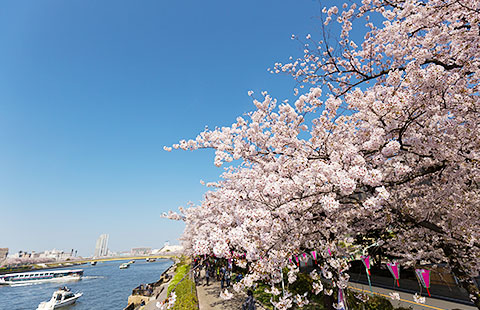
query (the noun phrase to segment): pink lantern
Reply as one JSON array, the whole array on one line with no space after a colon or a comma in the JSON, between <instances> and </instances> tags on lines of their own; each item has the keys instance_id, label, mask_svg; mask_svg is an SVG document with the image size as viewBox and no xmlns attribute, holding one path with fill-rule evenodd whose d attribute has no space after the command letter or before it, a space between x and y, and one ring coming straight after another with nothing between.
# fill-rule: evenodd
<instances>
[{"instance_id":1,"label":"pink lantern","mask_svg":"<svg viewBox=\"0 0 480 310\"><path fill-rule=\"evenodd\" d=\"M430 284L430 270L422 269L416 269L415 271L417 277L423 286L424 287L427 289L427 294L428 292L429 297L431 297L429 290Z\"/></svg>"},{"instance_id":2,"label":"pink lantern","mask_svg":"<svg viewBox=\"0 0 480 310\"><path fill-rule=\"evenodd\" d=\"M307 264L308 260L307 255L306 253L303 253L304 260L305 262L305 266L307 266Z\"/></svg>"},{"instance_id":3,"label":"pink lantern","mask_svg":"<svg viewBox=\"0 0 480 310\"><path fill-rule=\"evenodd\" d=\"M395 262L396 263L387 263L387 266L389 270L393 276L397 283L398 288L399 286L400 270L400 266L399 264Z\"/></svg>"},{"instance_id":4,"label":"pink lantern","mask_svg":"<svg viewBox=\"0 0 480 310\"><path fill-rule=\"evenodd\" d=\"M367 270L369 276L370 274L370 256L363 256L362 254L361 259Z\"/></svg>"},{"instance_id":5,"label":"pink lantern","mask_svg":"<svg viewBox=\"0 0 480 310\"><path fill-rule=\"evenodd\" d=\"M290 257L289 260L290 264L293 264L292 259Z\"/></svg>"},{"instance_id":6,"label":"pink lantern","mask_svg":"<svg viewBox=\"0 0 480 310\"><path fill-rule=\"evenodd\" d=\"M299 268L299 259L297 255L295 255L296 263L297 261L297 265Z\"/></svg>"},{"instance_id":7,"label":"pink lantern","mask_svg":"<svg viewBox=\"0 0 480 310\"><path fill-rule=\"evenodd\" d=\"M311 253L313 258L315 262L316 265L317 263L317 255L316 251L312 251Z\"/></svg>"},{"instance_id":8,"label":"pink lantern","mask_svg":"<svg viewBox=\"0 0 480 310\"><path fill-rule=\"evenodd\" d=\"M328 248L328 252L330 256L332 256L330 248Z\"/></svg>"}]
</instances>

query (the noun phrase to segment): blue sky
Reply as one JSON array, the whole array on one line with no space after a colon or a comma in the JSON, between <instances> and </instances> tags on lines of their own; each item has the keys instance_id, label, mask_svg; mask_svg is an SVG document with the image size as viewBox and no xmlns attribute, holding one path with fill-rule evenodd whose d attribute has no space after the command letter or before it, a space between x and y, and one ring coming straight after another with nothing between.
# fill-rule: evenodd
<instances>
[{"instance_id":1,"label":"blue sky","mask_svg":"<svg viewBox=\"0 0 480 310\"><path fill-rule=\"evenodd\" d=\"M311 0L177 1L146 0L138 1L102 1L76 0L0 1L0 226L0 246L11 250L78 249L80 255L92 255L97 237L104 232L110 234L110 249L117 251L140 246L161 247L166 240L176 244L184 224L161 219L160 214L192 201L198 203L206 190L198 181L216 181L222 170L214 166L212 151L182 152L164 152L163 147L184 138L193 138L207 126L212 127L232 124L236 117L253 109L247 90L267 91L280 99L291 98L294 82L290 77L270 74L265 70L278 61L286 61L290 55L300 56L303 47L290 39L291 35L320 34L318 15L323 5Z\"/></svg>"}]
</instances>

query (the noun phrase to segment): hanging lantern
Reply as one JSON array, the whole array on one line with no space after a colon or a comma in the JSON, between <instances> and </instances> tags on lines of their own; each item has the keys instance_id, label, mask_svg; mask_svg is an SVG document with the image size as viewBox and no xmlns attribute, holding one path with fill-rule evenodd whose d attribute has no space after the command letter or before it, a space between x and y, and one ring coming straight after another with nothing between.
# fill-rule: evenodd
<instances>
[{"instance_id":1,"label":"hanging lantern","mask_svg":"<svg viewBox=\"0 0 480 310\"><path fill-rule=\"evenodd\" d=\"M303 257L305 264L305 266L307 266L308 260L307 254L305 253L303 253Z\"/></svg>"},{"instance_id":2,"label":"hanging lantern","mask_svg":"<svg viewBox=\"0 0 480 310\"><path fill-rule=\"evenodd\" d=\"M328 248L328 252L330 256L332 256L330 248Z\"/></svg>"},{"instance_id":3,"label":"hanging lantern","mask_svg":"<svg viewBox=\"0 0 480 310\"><path fill-rule=\"evenodd\" d=\"M290 259L289 257L289 262L292 266L293 264L291 257Z\"/></svg>"},{"instance_id":4,"label":"hanging lantern","mask_svg":"<svg viewBox=\"0 0 480 310\"><path fill-rule=\"evenodd\" d=\"M297 255L295 255L296 262L298 267L299 267L299 259Z\"/></svg>"},{"instance_id":5,"label":"hanging lantern","mask_svg":"<svg viewBox=\"0 0 480 310\"><path fill-rule=\"evenodd\" d=\"M422 286L426 288L428 294L430 298L431 296L429 291L430 283L430 270L422 269L416 269L415 272L418 279L421 282Z\"/></svg>"},{"instance_id":6,"label":"hanging lantern","mask_svg":"<svg viewBox=\"0 0 480 310\"><path fill-rule=\"evenodd\" d=\"M317 263L317 255L316 251L312 251L311 253L313 258L315 262L316 265Z\"/></svg>"},{"instance_id":7,"label":"hanging lantern","mask_svg":"<svg viewBox=\"0 0 480 310\"><path fill-rule=\"evenodd\" d=\"M397 283L398 288L399 286L400 270L400 266L399 264L395 262L396 263L387 263L387 266L392 275L396 281Z\"/></svg>"},{"instance_id":8,"label":"hanging lantern","mask_svg":"<svg viewBox=\"0 0 480 310\"><path fill-rule=\"evenodd\" d=\"M370 274L370 256L363 256L362 254L361 259L367 270L369 276Z\"/></svg>"}]
</instances>

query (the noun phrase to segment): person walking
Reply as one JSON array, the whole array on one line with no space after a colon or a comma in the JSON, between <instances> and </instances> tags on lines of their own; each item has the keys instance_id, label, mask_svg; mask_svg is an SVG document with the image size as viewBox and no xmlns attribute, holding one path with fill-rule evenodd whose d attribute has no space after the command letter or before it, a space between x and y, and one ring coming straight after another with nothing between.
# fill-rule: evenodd
<instances>
[{"instance_id":1,"label":"person walking","mask_svg":"<svg viewBox=\"0 0 480 310\"><path fill-rule=\"evenodd\" d=\"M207 267L206 266L205 272L206 286L210 286L209 285L210 272L211 272L209 268Z\"/></svg>"},{"instance_id":2,"label":"person walking","mask_svg":"<svg viewBox=\"0 0 480 310\"><path fill-rule=\"evenodd\" d=\"M248 290L247 293L247 298L243 304L242 306L242 310L256 310L255 300L253 296L253 292L252 290Z\"/></svg>"},{"instance_id":3,"label":"person walking","mask_svg":"<svg viewBox=\"0 0 480 310\"><path fill-rule=\"evenodd\" d=\"M226 273L225 267L222 267L220 271L221 287L222 291L223 290L225 281L225 271Z\"/></svg>"},{"instance_id":4,"label":"person walking","mask_svg":"<svg viewBox=\"0 0 480 310\"><path fill-rule=\"evenodd\" d=\"M230 287L231 277L231 272L230 270L226 270L225 274L226 286L226 287Z\"/></svg>"},{"instance_id":5,"label":"person walking","mask_svg":"<svg viewBox=\"0 0 480 310\"><path fill-rule=\"evenodd\" d=\"M197 267L194 271L194 280L196 285L198 285L199 281L199 272Z\"/></svg>"}]
</instances>

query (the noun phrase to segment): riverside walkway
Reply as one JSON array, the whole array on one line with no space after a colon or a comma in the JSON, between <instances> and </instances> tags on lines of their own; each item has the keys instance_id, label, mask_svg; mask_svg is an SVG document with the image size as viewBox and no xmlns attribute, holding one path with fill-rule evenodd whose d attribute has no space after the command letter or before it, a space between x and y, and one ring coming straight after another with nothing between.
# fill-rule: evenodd
<instances>
[{"instance_id":1,"label":"riverside walkway","mask_svg":"<svg viewBox=\"0 0 480 310\"><path fill-rule=\"evenodd\" d=\"M164 283L160 286L155 289L154 294L157 298L148 302L141 310L158 310L157 305L156 307L157 302L161 302L167 298L167 295L168 287L171 282L172 281L175 274L175 268L170 268L167 272L167 274L170 279L169 281Z\"/></svg>"},{"instance_id":2,"label":"riverside walkway","mask_svg":"<svg viewBox=\"0 0 480 310\"><path fill-rule=\"evenodd\" d=\"M220 281L212 281L207 287L205 284L197 286L197 294L199 302L199 310L238 310L242 309L242 305L245 300L247 296L245 293L236 293L231 286L228 291L234 295L230 300L225 300L220 297L221 288L220 285ZM261 304L257 302L256 305L259 310L265 309Z\"/></svg>"}]
</instances>

